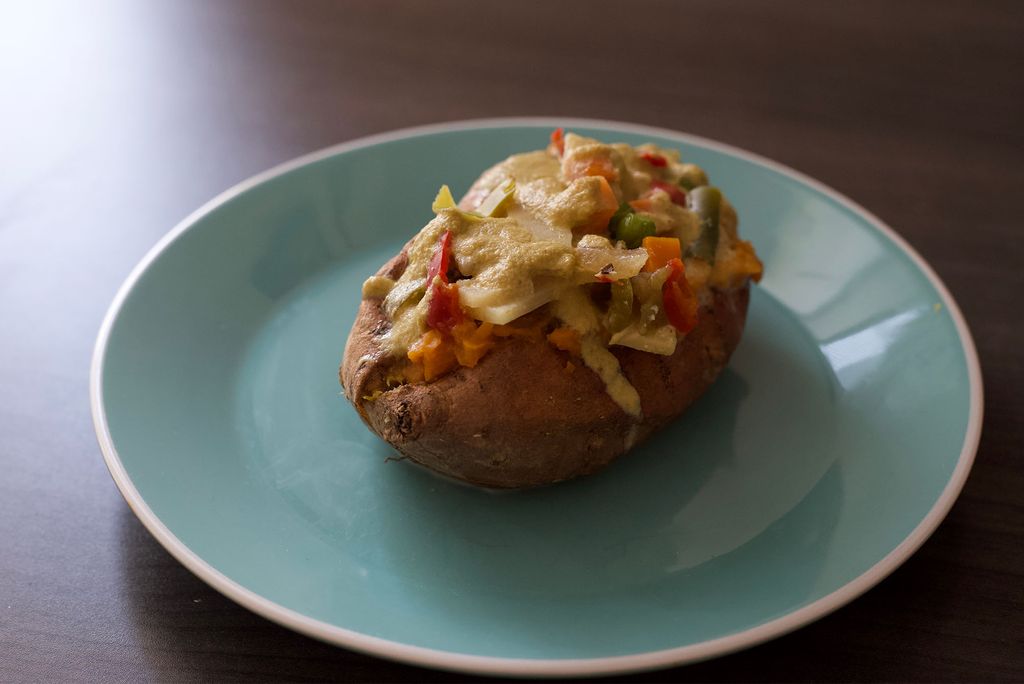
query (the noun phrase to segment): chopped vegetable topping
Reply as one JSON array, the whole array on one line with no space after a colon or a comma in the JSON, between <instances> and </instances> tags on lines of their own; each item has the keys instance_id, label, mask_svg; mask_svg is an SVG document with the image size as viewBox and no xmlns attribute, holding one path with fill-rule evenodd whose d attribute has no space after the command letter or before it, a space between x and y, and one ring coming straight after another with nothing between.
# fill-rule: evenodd
<instances>
[{"instance_id":1,"label":"chopped vegetable topping","mask_svg":"<svg viewBox=\"0 0 1024 684\"><path fill-rule=\"evenodd\" d=\"M644 237L653 236L656 232L656 225L654 221L647 217L638 216L635 212L639 210L643 211L651 208L643 205L637 206L639 200L632 203L622 203L610 221L609 228L614 239L623 241L629 249L640 248Z\"/></svg>"},{"instance_id":2,"label":"chopped vegetable topping","mask_svg":"<svg viewBox=\"0 0 1024 684\"><path fill-rule=\"evenodd\" d=\"M670 237L657 237L652 236L643 238L642 243L643 248L648 252L648 260L643 270L650 272L657 271L674 259L681 260L681 246L678 238Z\"/></svg>"},{"instance_id":3,"label":"chopped vegetable topping","mask_svg":"<svg viewBox=\"0 0 1024 684\"><path fill-rule=\"evenodd\" d=\"M609 282L632 277L641 271L649 256L644 249L623 249L612 245L608 239L598 235L586 235L581 238L575 250L578 264L578 283L590 282L594 279L605 282Z\"/></svg>"},{"instance_id":4,"label":"chopped vegetable topping","mask_svg":"<svg viewBox=\"0 0 1024 684\"><path fill-rule=\"evenodd\" d=\"M651 219L632 212L625 215L616 225L614 229L614 238L625 242L626 246L631 249L640 247L645 237L654 236L656 232L656 223Z\"/></svg>"},{"instance_id":5,"label":"chopped vegetable topping","mask_svg":"<svg viewBox=\"0 0 1024 684\"><path fill-rule=\"evenodd\" d=\"M427 277L427 281L432 283L435 277L440 276L441 282L445 284L449 282L447 273L450 265L451 251L451 241L452 237L450 229L443 233L435 247L428 269Z\"/></svg>"},{"instance_id":6,"label":"chopped vegetable topping","mask_svg":"<svg viewBox=\"0 0 1024 684\"><path fill-rule=\"evenodd\" d=\"M619 173L612 161L609 157L580 157L572 160L565 172L566 179L571 180L588 176L600 176L611 182L619 181Z\"/></svg>"},{"instance_id":7,"label":"chopped vegetable topping","mask_svg":"<svg viewBox=\"0 0 1024 684\"><path fill-rule=\"evenodd\" d=\"M611 297L608 312L608 327L611 332L617 332L628 326L631 321L633 313L634 297L632 285L630 280L620 280L611 285Z\"/></svg>"},{"instance_id":8,"label":"chopped vegetable topping","mask_svg":"<svg viewBox=\"0 0 1024 684\"><path fill-rule=\"evenodd\" d=\"M456 204L449 188L447 185L442 185L437 194L432 205L432 210L436 214L449 209L455 209L463 218L473 221L477 221L483 218L480 214L470 211L464 211L458 208Z\"/></svg>"},{"instance_id":9,"label":"chopped vegetable topping","mask_svg":"<svg viewBox=\"0 0 1024 684\"><path fill-rule=\"evenodd\" d=\"M605 177L599 176L600 181L598 188L599 192L597 200L596 210L585 223L573 229L575 233L586 233L603 234L607 232L609 222L619 206L613 190Z\"/></svg>"},{"instance_id":10,"label":"chopped vegetable topping","mask_svg":"<svg viewBox=\"0 0 1024 684\"><path fill-rule=\"evenodd\" d=\"M695 328L708 287L730 289L760 278L763 266L749 244L737 238L731 213L723 214L724 199L699 166L680 162L677 154L649 144L638 148L607 144L557 128L552 132L547 150L512 156L481 177L462 202L475 211L460 210L447 184L440 188L431 207L437 215L424 238L409 248L409 266L397 280L375 275L364 283L363 298L378 299L392 326L380 337L388 354L409 357L386 382L428 382L460 366L473 367L502 339L521 338L550 345L575 355L608 384L610 394L618 396L615 383L627 385L608 346L619 345L656 354L674 354L679 337Z\"/></svg>"},{"instance_id":11,"label":"chopped vegetable topping","mask_svg":"<svg viewBox=\"0 0 1024 684\"><path fill-rule=\"evenodd\" d=\"M702 169L694 164L683 164L680 169L681 173L678 183L684 189L689 190L709 183L706 175Z\"/></svg>"},{"instance_id":12,"label":"chopped vegetable topping","mask_svg":"<svg viewBox=\"0 0 1024 684\"><path fill-rule=\"evenodd\" d=\"M670 268L668 277L662 288L663 299L666 317L673 327L683 334L687 333L696 326L698 318L698 302L685 277L685 267L680 258L674 258L666 265Z\"/></svg>"},{"instance_id":13,"label":"chopped vegetable topping","mask_svg":"<svg viewBox=\"0 0 1024 684\"><path fill-rule=\"evenodd\" d=\"M662 287L666 281L670 271L666 266L653 272L645 272L640 274L633 279L634 292L639 303L638 327L641 334L648 335L653 334L667 325L663 310L663 302Z\"/></svg>"},{"instance_id":14,"label":"chopped vegetable topping","mask_svg":"<svg viewBox=\"0 0 1024 684\"><path fill-rule=\"evenodd\" d=\"M663 191L669 195L673 203L687 208L687 193L677 186L657 180L651 180L651 185L652 189L658 189Z\"/></svg>"},{"instance_id":15,"label":"chopped vegetable topping","mask_svg":"<svg viewBox=\"0 0 1024 684\"><path fill-rule=\"evenodd\" d=\"M634 213L634 208L627 202L622 202L610 221L609 228L613 233L615 224L628 214Z\"/></svg>"},{"instance_id":16,"label":"chopped vegetable topping","mask_svg":"<svg viewBox=\"0 0 1024 684\"><path fill-rule=\"evenodd\" d=\"M655 167L667 167L667 160L664 156L657 154L647 152L640 154L640 157Z\"/></svg>"},{"instance_id":17,"label":"chopped vegetable topping","mask_svg":"<svg viewBox=\"0 0 1024 684\"><path fill-rule=\"evenodd\" d=\"M434 250L428 270L427 281L430 285L431 294L426 318L428 327L444 332L449 332L465 317L459 304L458 285L449 283L447 273L450 265L452 236L450 230L442 234Z\"/></svg>"},{"instance_id":18,"label":"chopped vegetable topping","mask_svg":"<svg viewBox=\"0 0 1024 684\"><path fill-rule=\"evenodd\" d=\"M701 232L696 242L691 245L688 251L691 256L703 259L709 263L714 265L719 238L719 230L721 199L721 193L716 187L702 186L691 191L689 198L689 206L699 216L701 223Z\"/></svg>"},{"instance_id":19,"label":"chopped vegetable topping","mask_svg":"<svg viewBox=\"0 0 1024 684\"><path fill-rule=\"evenodd\" d=\"M634 212L642 212L653 213L656 208L654 199L649 194L631 201L627 204Z\"/></svg>"},{"instance_id":20,"label":"chopped vegetable topping","mask_svg":"<svg viewBox=\"0 0 1024 684\"><path fill-rule=\"evenodd\" d=\"M457 283L450 284L441 282L439 276L434 279L426 318L426 322L429 327L443 332L449 332L460 322L464 319L465 315L459 304L458 287Z\"/></svg>"},{"instance_id":21,"label":"chopped vegetable topping","mask_svg":"<svg viewBox=\"0 0 1024 684\"><path fill-rule=\"evenodd\" d=\"M510 178L507 182L503 183L490 192L477 208L475 213L483 217L492 217L499 216L505 206L513 195L515 190L515 180Z\"/></svg>"},{"instance_id":22,"label":"chopped vegetable topping","mask_svg":"<svg viewBox=\"0 0 1024 684\"><path fill-rule=\"evenodd\" d=\"M432 205L432 210L434 213L438 213L445 209L454 208L457 206L448 185L442 185L435 198Z\"/></svg>"},{"instance_id":23,"label":"chopped vegetable topping","mask_svg":"<svg viewBox=\"0 0 1024 684\"><path fill-rule=\"evenodd\" d=\"M551 145L557 153L559 157L564 154L564 129L560 127L552 132L550 137Z\"/></svg>"}]
</instances>

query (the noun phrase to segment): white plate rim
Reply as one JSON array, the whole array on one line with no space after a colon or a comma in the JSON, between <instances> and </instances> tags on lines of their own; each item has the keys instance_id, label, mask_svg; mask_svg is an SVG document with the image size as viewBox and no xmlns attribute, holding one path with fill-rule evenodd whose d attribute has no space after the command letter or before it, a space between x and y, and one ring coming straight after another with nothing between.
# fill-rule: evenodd
<instances>
[{"instance_id":1,"label":"white plate rim","mask_svg":"<svg viewBox=\"0 0 1024 684\"><path fill-rule=\"evenodd\" d=\"M817 180L761 155L696 135L658 127L607 120L572 117L540 116L461 120L404 128L351 140L292 159L242 181L195 210L154 245L120 286L100 326L91 361L89 395L94 427L103 457L114 481L133 512L154 537L179 562L206 583L240 605L276 623L316 639L364 653L414 665L483 675L553 676L570 677L623 674L697 662L751 647L805 626L857 598L893 572L927 540L952 508L969 474L980 440L984 409L982 376L975 343L958 305L934 270L899 234L862 206ZM129 293L149 266L180 236L204 216L244 192L276 176L344 152L411 137L455 131L524 126L528 127L605 128L630 133L675 139L746 160L811 187L861 217L904 252L938 292L955 325L967 365L970 399L968 422L958 462L941 494L919 524L891 551L862 574L832 592L803 607L746 630L694 644L628 655L575 659L529 659L480 656L421 647L375 637L317 620L267 599L220 573L178 539L145 502L126 472L111 438L103 402L103 365L111 330Z\"/></svg>"}]
</instances>

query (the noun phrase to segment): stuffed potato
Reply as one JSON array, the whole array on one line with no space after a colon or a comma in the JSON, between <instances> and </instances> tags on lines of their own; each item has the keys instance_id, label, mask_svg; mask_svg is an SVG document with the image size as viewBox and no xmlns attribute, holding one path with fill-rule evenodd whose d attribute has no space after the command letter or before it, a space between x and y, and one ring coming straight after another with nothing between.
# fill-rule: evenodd
<instances>
[{"instance_id":1,"label":"stuffed potato","mask_svg":"<svg viewBox=\"0 0 1024 684\"><path fill-rule=\"evenodd\" d=\"M678 152L647 145L608 144L558 130L545 150L513 156L483 173L458 205L444 186L433 205L436 216L363 286L361 307L348 339L339 375L345 393L369 427L408 458L445 475L485 487L510 488L544 485L595 472L677 416L711 385L740 341L746 315L750 281L759 279L763 268L750 244L738 238L736 212L700 168L680 161Z\"/></svg>"}]
</instances>

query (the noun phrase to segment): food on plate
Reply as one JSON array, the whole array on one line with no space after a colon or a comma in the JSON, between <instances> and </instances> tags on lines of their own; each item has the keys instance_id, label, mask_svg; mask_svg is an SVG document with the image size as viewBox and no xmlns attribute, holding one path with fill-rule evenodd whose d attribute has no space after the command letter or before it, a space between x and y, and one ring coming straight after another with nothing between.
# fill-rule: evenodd
<instances>
[{"instance_id":1,"label":"food on plate","mask_svg":"<svg viewBox=\"0 0 1024 684\"><path fill-rule=\"evenodd\" d=\"M363 285L361 306L347 343L339 375L345 393L369 427L409 459L448 476L488 488L515 488L545 485L597 471L680 414L710 386L738 345L746 317L750 282L761 278L762 266L751 245L738 237L736 211L700 167L681 161L679 152L651 145L608 144L557 129L546 149L515 155L484 172L457 205L447 186L442 186L432 206L435 217Z\"/></svg>"}]
</instances>

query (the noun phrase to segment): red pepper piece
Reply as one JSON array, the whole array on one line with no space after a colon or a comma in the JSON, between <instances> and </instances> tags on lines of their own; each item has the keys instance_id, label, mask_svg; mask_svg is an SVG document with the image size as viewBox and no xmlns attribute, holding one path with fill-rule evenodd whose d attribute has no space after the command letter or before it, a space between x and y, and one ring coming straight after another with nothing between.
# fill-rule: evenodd
<instances>
[{"instance_id":1,"label":"red pepper piece","mask_svg":"<svg viewBox=\"0 0 1024 684\"><path fill-rule=\"evenodd\" d=\"M664 264L669 267L670 272L666 282L677 282L685 277L685 267L680 257L674 257Z\"/></svg>"},{"instance_id":2,"label":"red pepper piece","mask_svg":"<svg viewBox=\"0 0 1024 684\"><path fill-rule=\"evenodd\" d=\"M458 284L442 283L436 280L433 283L431 298L428 307L426 321L428 326L444 333L450 333L455 326L463 320L465 315L460 306L458 294Z\"/></svg>"},{"instance_id":3,"label":"red pepper piece","mask_svg":"<svg viewBox=\"0 0 1024 684\"><path fill-rule=\"evenodd\" d=\"M557 152L560 157L564 154L564 129L561 126L552 132L550 138L551 144Z\"/></svg>"},{"instance_id":4,"label":"red pepper piece","mask_svg":"<svg viewBox=\"0 0 1024 684\"><path fill-rule=\"evenodd\" d=\"M451 261L452 239L451 231L445 231L436 245L428 268L427 287L432 291L427 313L427 326L449 334L453 327L465 318L459 303L457 284L449 283L447 272Z\"/></svg>"},{"instance_id":5,"label":"red pepper piece","mask_svg":"<svg viewBox=\"0 0 1024 684\"><path fill-rule=\"evenodd\" d=\"M677 186L656 179L651 181L651 185L652 189L658 189L662 190L668 194L672 202L683 207L687 207L687 197L686 192Z\"/></svg>"},{"instance_id":6,"label":"red pepper piece","mask_svg":"<svg viewBox=\"0 0 1024 684\"><path fill-rule=\"evenodd\" d=\"M680 259L674 258L668 264L671 270L669 276L662 289L665 312L670 324L683 334L687 333L697 326L698 318L698 302L688 283L685 278L685 269Z\"/></svg>"},{"instance_id":7,"label":"red pepper piece","mask_svg":"<svg viewBox=\"0 0 1024 684\"><path fill-rule=\"evenodd\" d=\"M450 264L451 252L451 231L449 230L443 234L436 245L428 268L427 281L428 284L433 283L435 276L440 276L442 283L449 283L447 273Z\"/></svg>"},{"instance_id":8,"label":"red pepper piece","mask_svg":"<svg viewBox=\"0 0 1024 684\"><path fill-rule=\"evenodd\" d=\"M653 166L661 168L667 166L667 159L663 156L658 154L645 152L639 156Z\"/></svg>"}]
</instances>

